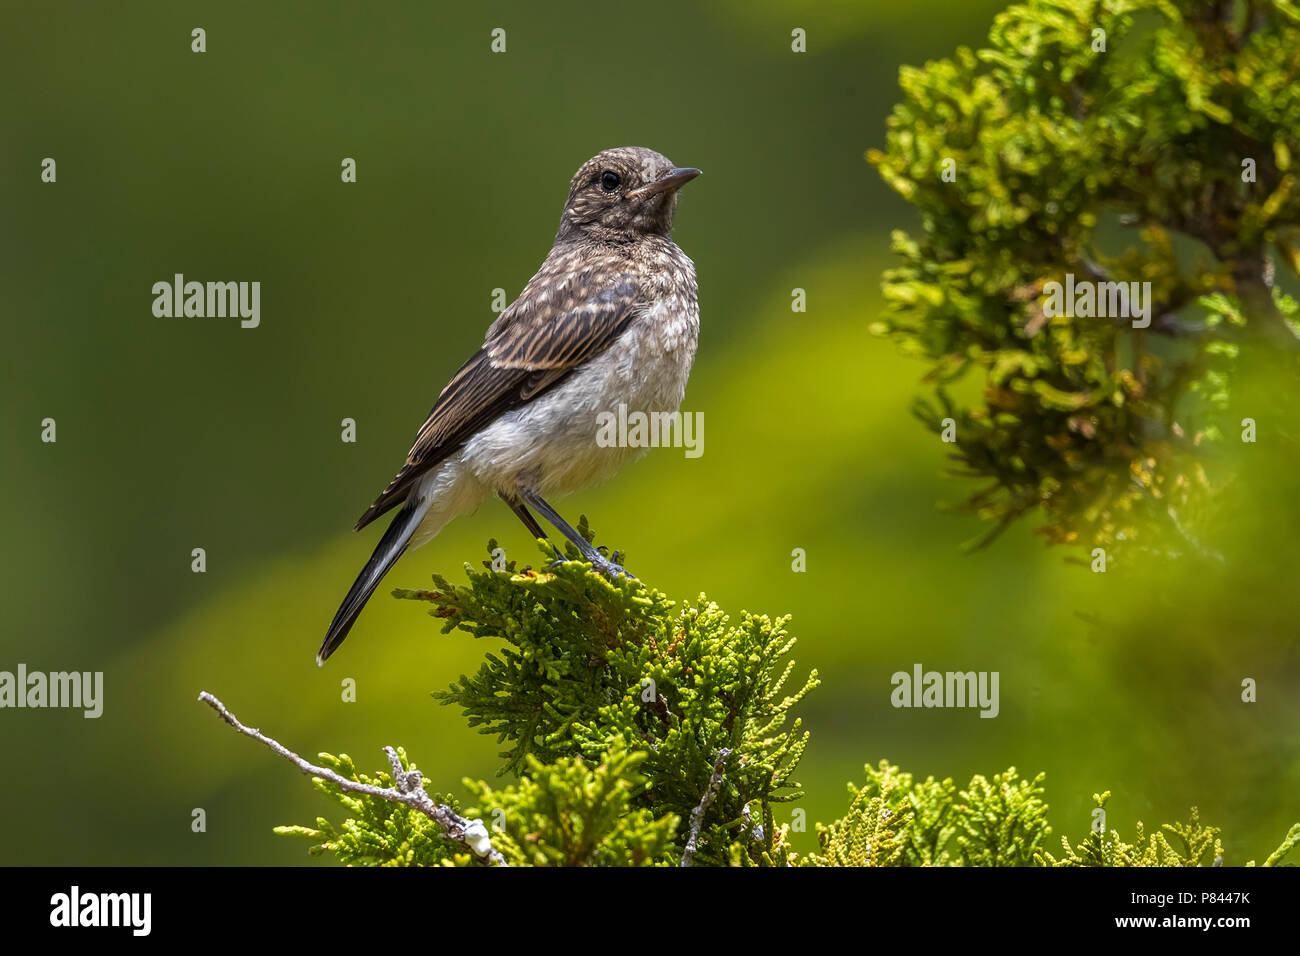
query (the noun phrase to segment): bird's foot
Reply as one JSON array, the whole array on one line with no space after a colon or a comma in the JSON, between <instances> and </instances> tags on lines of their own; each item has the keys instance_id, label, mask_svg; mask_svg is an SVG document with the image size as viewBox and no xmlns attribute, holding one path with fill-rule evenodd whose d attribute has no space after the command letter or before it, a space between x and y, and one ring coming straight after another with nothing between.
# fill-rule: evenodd
<instances>
[{"instance_id":1,"label":"bird's foot","mask_svg":"<svg viewBox=\"0 0 1300 956\"><path fill-rule=\"evenodd\" d=\"M613 580L621 576L634 581L636 577L619 564L598 553L583 559L589 560L594 568ZM547 572L553 572L561 565L566 563L568 559L562 558L554 561L546 566Z\"/></svg>"},{"instance_id":2,"label":"bird's foot","mask_svg":"<svg viewBox=\"0 0 1300 956\"><path fill-rule=\"evenodd\" d=\"M593 567L612 579L616 579L621 576L631 580L635 580L635 576L620 564L603 556L598 554L592 560Z\"/></svg>"}]
</instances>

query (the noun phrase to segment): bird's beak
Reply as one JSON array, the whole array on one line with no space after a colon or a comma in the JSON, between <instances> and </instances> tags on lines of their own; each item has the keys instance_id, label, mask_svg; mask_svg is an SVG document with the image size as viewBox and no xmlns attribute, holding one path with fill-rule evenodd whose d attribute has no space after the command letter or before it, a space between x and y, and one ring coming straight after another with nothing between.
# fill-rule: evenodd
<instances>
[{"instance_id":1,"label":"bird's beak","mask_svg":"<svg viewBox=\"0 0 1300 956\"><path fill-rule=\"evenodd\" d=\"M633 199L652 196L662 193L675 191L683 185L701 174L701 169L690 167L674 167L666 174L658 179L628 192L625 197Z\"/></svg>"}]
</instances>

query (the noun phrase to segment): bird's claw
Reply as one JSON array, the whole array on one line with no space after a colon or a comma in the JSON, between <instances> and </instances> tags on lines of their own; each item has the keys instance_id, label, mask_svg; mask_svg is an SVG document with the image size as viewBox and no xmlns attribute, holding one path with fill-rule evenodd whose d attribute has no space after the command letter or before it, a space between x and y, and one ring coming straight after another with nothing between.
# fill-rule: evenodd
<instances>
[{"instance_id":1,"label":"bird's claw","mask_svg":"<svg viewBox=\"0 0 1300 956\"><path fill-rule=\"evenodd\" d=\"M621 576L633 581L636 577L619 564L601 556L601 560L598 562L593 561L593 566L605 574L613 580Z\"/></svg>"},{"instance_id":2,"label":"bird's claw","mask_svg":"<svg viewBox=\"0 0 1300 956\"><path fill-rule=\"evenodd\" d=\"M591 561L593 568L603 573L612 580L621 576L634 581L636 576L620 565L597 553ZM547 573L553 572L561 565L568 562L568 558L558 558L546 566Z\"/></svg>"}]
</instances>

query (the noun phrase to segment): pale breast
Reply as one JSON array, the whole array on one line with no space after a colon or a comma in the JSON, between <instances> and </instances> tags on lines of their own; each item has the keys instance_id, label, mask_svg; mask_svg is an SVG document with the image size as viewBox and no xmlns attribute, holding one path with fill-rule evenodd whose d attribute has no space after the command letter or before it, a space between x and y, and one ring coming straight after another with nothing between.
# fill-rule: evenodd
<instances>
[{"instance_id":1,"label":"pale breast","mask_svg":"<svg viewBox=\"0 0 1300 956\"><path fill-rule=\"evenodd\" d=\"M699 319L693 268L688 258L677 250L686 267L666 271L652 304L605 350L544 395L525 406L504 414L467 443L461 458L483 484L510 493L522 482L543 495L561 495L607 479L626 463L647 453L646 447L603 446L597 442L602 412L617 415L621 404L627 412L672 412L680 409L698 343Z\"/></svg>"}]
</instances>

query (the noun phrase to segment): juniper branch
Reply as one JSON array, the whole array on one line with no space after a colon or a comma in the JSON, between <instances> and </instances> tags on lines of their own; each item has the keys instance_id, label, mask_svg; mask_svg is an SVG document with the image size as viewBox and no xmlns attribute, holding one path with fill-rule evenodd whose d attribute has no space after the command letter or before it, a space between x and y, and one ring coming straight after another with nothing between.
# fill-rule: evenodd
<instances>
[{"instance_id":1,"label":"juniper branch","mask_svg":"<svg viewBox=\"0 0 1300 956\"><path fill-rule=\"evenodd\" d=\"M241 723L218 698L204 690L198 699L213 708L223 720L240 733L259 741L272 751L295 765L304 774L323 779L346 791L379 798L406 806L423 814L435 822L449 839L463 844L477 856L500 866L508 865L501 853L492 847L486 828L481 820L469 820L456 813L448 806L434 802L423 787L422 774L417 770L404 770L394 747L384 747L394 774L395 788L383 788L351 780L329 769L312 764L277 741Z\"/></svg>"},{"instance_id":2,"label":"juniper branch","mask_svg":"<svg viewBox=\"0 0 1300 956\"><path fill-rule=\"evenodd\" d=\"M765 838L764 828L761 824L755 824L752 817L750 804L746 803L742 809L742 814L745 824L745 828L750 834L751 841L761 843Z\"/></svg>"},{"instance_id":3,"label":"juniper branch","mask_svg":"<svg viewBox=\"0 0 1300 956\"><path fill-rule=\"evenodd\" d=\"M1263 865L1269 867L1278 865L1281 861L1300 841L1300 824L1296 824L1291 828L1283 842L1267 859Z\"/></svg>"},{"instance_id":4,"label":"juniper branch","mask_svg":"<svg viewBox=\"0 0 1300 956\"><path fill-rule=\"evenodd\" d=\"M680 867L691 867L697 848L698 838L705 814L716 798L722 782L725 764L732 752L731 748L722 748L718 754L708 786L698 806L692 810L690 818L689 836L682 855Z\"/></svg>"}]
</instances>

